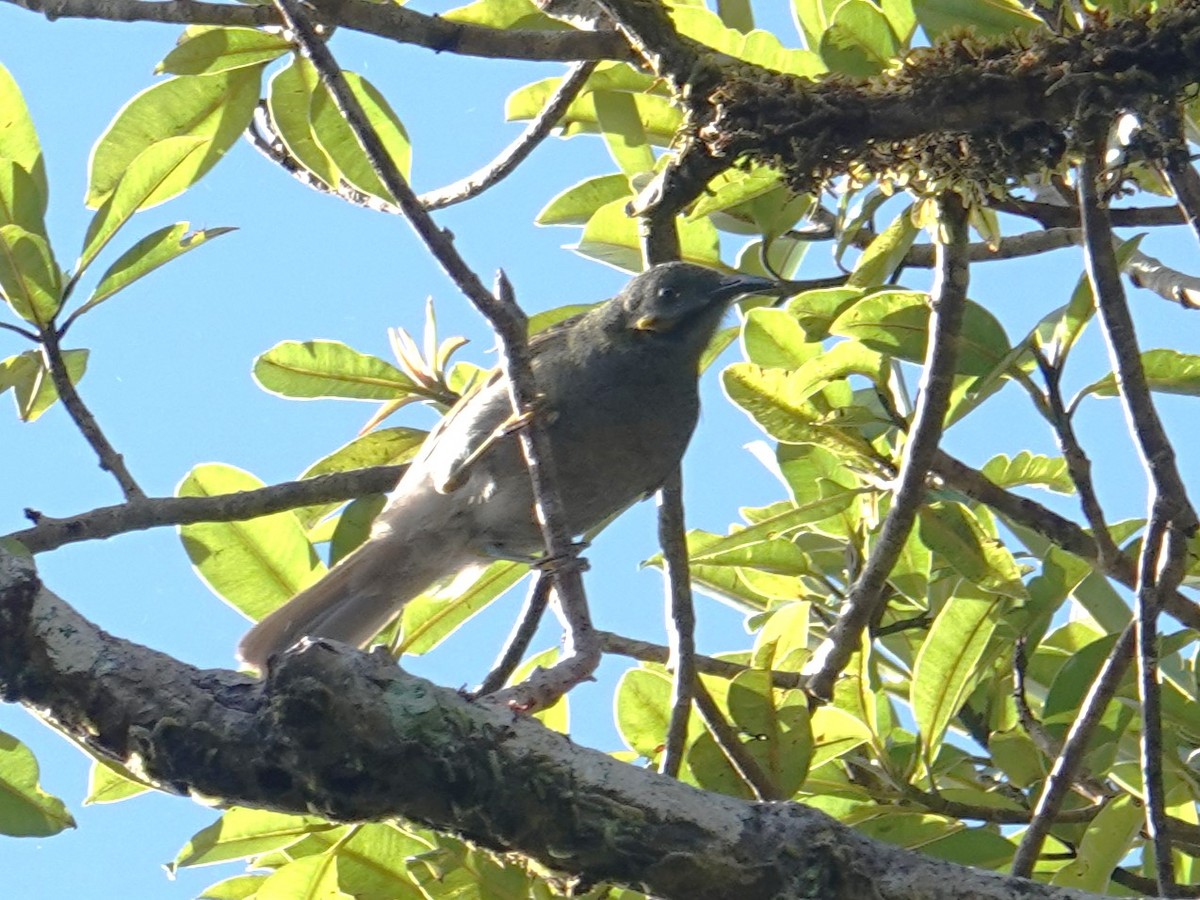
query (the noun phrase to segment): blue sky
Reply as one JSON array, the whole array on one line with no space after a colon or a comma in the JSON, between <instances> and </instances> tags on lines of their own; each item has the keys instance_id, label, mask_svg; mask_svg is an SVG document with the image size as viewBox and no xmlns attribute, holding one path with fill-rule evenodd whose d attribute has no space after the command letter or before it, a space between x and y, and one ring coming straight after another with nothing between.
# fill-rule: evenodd
<instances>
[{"instance_id":1,"label":"blue sky","mask_svg":"<svg viewBox=\"0 0 1200 900\"><path fill-rule=\"evenodd\" d=\"M160 271L77 324L68 344L93 350L81 394L150 495L167 495L197 462L220 461L243 467L269 483L289 479L353 435L374 409L365 403L287 401L261 391L249 376L252 358L280 341L330 338L387 357L386 327L421 328L425 297L434 296L443 332L473 337L460 357L487 364L492 338L402 221L348 206L303 188L242 143L192 191L135 219L122 243L185 218L197 227L235 226L239 229ZM47 20L0 4L0 60L20 83L44 143L51 183L50 231L61 261L74 259L90 214L82 205L89 148L124 101L153 82L152 67L172 46L179 29L169 26ZM84 807L86 759L18 707L0 707L0 727L33 746L43 767L43 786L67 800L80 828L45 840L0 839L5 886L13 897L187 897L238 868L184 873L172 884L158 867L217 814L183 798L143 797L112 806ZM65 548L38 558L46 583L103 628L202 666L228 666L245 620L214 598L192 572L173 529ZM453 181L491 159L523 126L503 122L503 100L515 87L563 71L561 65L462 60L343 32L331 44L341 64L372 79L404 120L414 143L413 183L422 191ZM625 275L563 249L578 238L573 229L537 228L531 220L548 199L577 180L614 169L599 140L547 141L524 170L475 202L436 215L453 232L464 255L486 279L502 265L528 310L600 299L620 288ZM0 534L23 527L25 507L60 516L119 501L119 494L60 408L30 426L17 421L7 400L0 402ZM690 525L721 532L738 519L737 509L783 498L783 490L743 449L761 434L723 398L713 372L705 380L705 411L685 467ZM594 544L588 586L599 625L661 641L660 579L637 565L654 551L654 505L635 508ZM1016 340L1047 310L1064 302L1081 269L1078 253L1067 249L1035 264L1003 263L975 267L972 295L998 315ZM1080 414L1080 435L1093 443L1101 494L1112 520L1141 514L1144 479L1128 443L1116 437L1122 418L1117 402L1092 400ZM1011 388L951 433L950 449L978 465L997 452L1054 452L1052 443ZM519 601L514 595L482 615L442 653L409 666L447 685L473 684L486 669ZM601 681L572 694L575 739L606 750L620 747L609 713L612 684L625 665L606 662ZM1144 344L1199 352L1195 317L1145 293L1132 292ZM700 646L707 652L740 648L746 641L741 615L709 599L700 600ZM1169 397L1161 407L1181 448L1195 440L1193 400ZM1067 380L1077 387L1107 370L1093 327ZM1196 253L1188 234L1166 240L1151 235L1143 248L1185 269ZM802 275L828 274L828 252L816 246ZM0 359L27 348L0 331ZM404 423L429 425L432 413L410 409ZM537 647L553 646L557 636L546 630ZM921 272L905 284L927 287ZM1185 458L1185 476L1195 476L1195 463Z\"/></svg>"}]
</instances>

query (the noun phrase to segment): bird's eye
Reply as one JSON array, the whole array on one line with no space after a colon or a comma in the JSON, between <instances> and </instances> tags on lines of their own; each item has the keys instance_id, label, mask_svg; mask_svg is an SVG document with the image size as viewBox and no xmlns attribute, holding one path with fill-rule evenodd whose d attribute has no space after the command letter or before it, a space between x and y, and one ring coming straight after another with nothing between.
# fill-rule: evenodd
<instances>
[{"instance_id":1,"label":"bird's eye","mask_svg":"<svg viewBox=\"0 0 1200 900\"><path fill-rule=\"evenodd\" d=\"M661 287L658 292L658 300L661 302L669 302L675 298L676 293L674 289L669 287Z\"/></svg>"}]
</instances>

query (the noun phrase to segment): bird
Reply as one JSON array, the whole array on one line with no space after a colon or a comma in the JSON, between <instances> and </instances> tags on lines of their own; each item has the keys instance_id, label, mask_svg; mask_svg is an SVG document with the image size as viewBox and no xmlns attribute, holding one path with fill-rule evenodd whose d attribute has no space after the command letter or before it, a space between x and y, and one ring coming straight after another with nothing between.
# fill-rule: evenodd
<instances>
[{"instance_id":1,"label":"bird","mask_svg":"<svg viewBox=\"0 0 1200 900\"><path fill-rule=\"evenodd\" d=\"M538 400L535 410L546 430L568 527L573 536L584 534L633 503L655 492L680 462L699 417L699 362L730 304L739 296L772 292L777 283L754 275L723 272L684 261L658 264L631 279L616 296L535 335L528 344ZM462 569L500 559L535 561L544 546L504 374L494 370L484 384L460 399L425 440L376 519L366 541L331 568L328 573L255 624L240 641L238 655L243 663L265 673L268 660L307 636L364 646L399 614L407 602Z\"/></svg>"}]
</instances>

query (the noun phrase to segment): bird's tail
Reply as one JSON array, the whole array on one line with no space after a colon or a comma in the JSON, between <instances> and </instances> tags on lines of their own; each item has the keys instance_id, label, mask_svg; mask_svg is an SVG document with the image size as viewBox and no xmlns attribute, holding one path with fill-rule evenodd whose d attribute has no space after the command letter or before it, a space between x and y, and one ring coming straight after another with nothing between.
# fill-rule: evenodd
<instances>
[{"instance_id":1,"label":"bird's tail","mask_svg":"<svg viewBox=\"0 0 1200 900\"><path fill-rule=\"evenodd\" d=\"M245 663L265 672L267 658L288 648L303 636L321 637L361 646L383 629L401 610L406 603L424 591L434 582L453 574L472 561L464 554L461 558L443 543L436 547L424 546L427 541L421 539L401 541L394 534L375 536L334 566L325 577L301 592L253 626L242 639L238 647L238 656Z\"/></svg>"}]
</instances>

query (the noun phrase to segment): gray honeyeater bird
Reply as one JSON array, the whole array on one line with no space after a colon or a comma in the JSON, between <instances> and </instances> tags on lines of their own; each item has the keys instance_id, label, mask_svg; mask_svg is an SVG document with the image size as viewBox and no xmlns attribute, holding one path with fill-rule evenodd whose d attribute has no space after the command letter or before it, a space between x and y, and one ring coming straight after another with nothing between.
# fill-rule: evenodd
<instances>
[{"instance_id":1,"label":"gray honeyeater bird","mask_svg":"<svg viewBox=\"0 0 1200 900\"><path fill-rule=\"evenodd\" d=\"M533 337L530 344L533 371L569 530L578 536L635 501L657 490L681 459L699 417L698 364L730 303L739 295L772 291L775 283L752 275L725 274L693 264L675 262L658 265L631 280L616 297ZM366 541L317 581L252 627L238 646L241 660L262 670L270 657L307 635L363 645L389 624L407 602L435 583L469 566L500 558L530 561L545 547L535 516L529 476L514 429L503 428L513 417L505 378L497 371L478 389L462 398L430 434L392 493Z\"/></svg>"}]
</instances>

